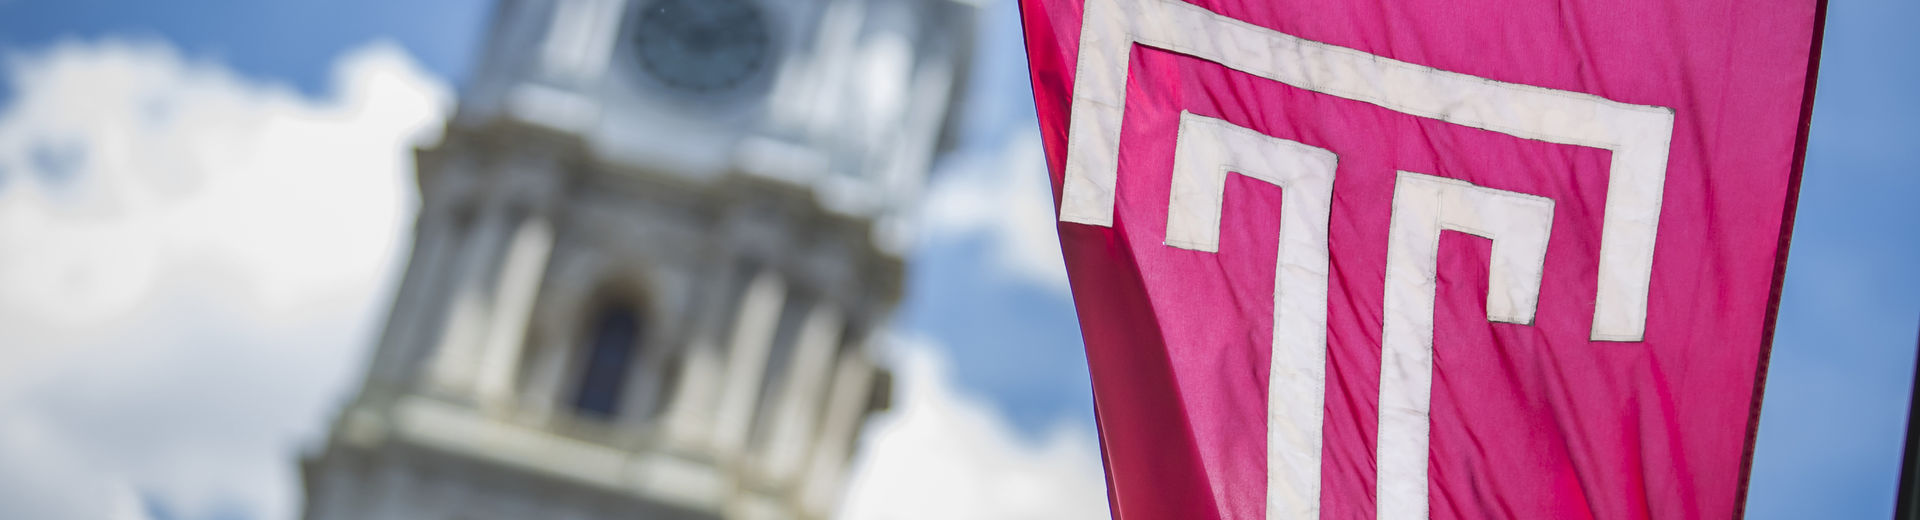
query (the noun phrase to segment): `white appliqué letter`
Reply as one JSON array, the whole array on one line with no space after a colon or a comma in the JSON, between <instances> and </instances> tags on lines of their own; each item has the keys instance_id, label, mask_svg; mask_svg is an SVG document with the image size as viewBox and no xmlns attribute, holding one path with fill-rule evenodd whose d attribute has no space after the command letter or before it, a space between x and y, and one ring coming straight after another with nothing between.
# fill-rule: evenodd
<instances>
[{"instance_id":1,"label":"white appliqu\u00e9 letter","mask_svg":"<svg viewBox=\"0 0 1920 520\"><path fill-rule=\"evenodd\" d=\"M1324 405L1329 244L1327 235L1337 158L1328 150L1270 136L1218 119L1182 112L1177 140L1165 243L1173 247L1218 253L1221 216L1227 175L1233 172L1282 187L1281 221L1273 296L1273 333L1268 392L1268 508L1284 507L1296 514L1317 518Z\"/></svg>"},{"instance_id":2,"label":"white appliqu\u00e9 letter","mask_svg":"<svg viewBox=\"0 0 1920 520\"><path fill-rule=\"evenodd\" d=\"M1611 151L1591 340L1635 343L1644 338L1650 278L1674 116L1669 108L1621 103L1592 95L1503 82L1425 67L1296 37L1229 17L1177 0L1086 0L1073 93L1060 221L1111 227L1130 54L1136 44L1182 53L1298 88L1376 105L1397 112L1534 140L1605 149ZM1298 264L1310 249L1325 252L1326 221L1285 209L1279 272L1321 273L1318 310L1289 314L1298 292L1289 283L1306 284L1305 278L1276 281L1275 347L1269 392L1268 518L1318 518L1319 428L1319 411L1300 412L1304 402L1324 400L1324 264ZM1212 145L1231 158L1274 153L1274 163L1297 162L1307 146L1282 140L1247 137L1252 131L1183 114L1177 163L1191 150ZM1173 211L1169 216L1168 245L1203 250L1218 236L1217 191L1202 183L1183 196L1180 186L1190 175L1176 172ZM1286 206L1292 207L1301 171L1234 172L1284 185ZM1425 454L1420 452L1420 475L1388 475L1384 459L1380 487L1419 485L1424 515ZM1288 230L1301 225L1318 225L1318 246L1295 245ZM1189 130L1228 136L1218 145L1189 144ZM1424 383L1383 372L1383 388ZM1420 435L1419 439L1391 439L1426 446L1424 425L1416 432L1395 430L1392 435ZM1493 307L1507 289L1495 288L1489 301L1490 319L1502 320ZM1184 200L1215 214L1180 215ZM1316 337L1320 350L1303 358L1292 355L1312 349ZM1387 425L1382 424L1382 447L1389 443ZM1281 346L1281 337L1308 338ZM1198 176L1207 183L1225 172ZM1406 519L1389 516L1383 503L1380 518ZM1315 366L1279 366L1297 362Z\"/></svg>"},{"instance_id":3,"label":"white appliqu\u00e9 letter","mask_svg":"<svg viewBox=\"0 0 1920 520\"><path fill-rule=\"evenodd\" d=\"M1477 186L1463 181L1402 171L1398 173L1393 197L1386 272L1377 464L1378 519L1427 518L1428 509L1428 465L1438 244L1442 229L1467 233L1492 240L1486 313L1490 321L1529 325L1534 321L1553 215L1552 199Z\"/></svg>"}]
</instances>

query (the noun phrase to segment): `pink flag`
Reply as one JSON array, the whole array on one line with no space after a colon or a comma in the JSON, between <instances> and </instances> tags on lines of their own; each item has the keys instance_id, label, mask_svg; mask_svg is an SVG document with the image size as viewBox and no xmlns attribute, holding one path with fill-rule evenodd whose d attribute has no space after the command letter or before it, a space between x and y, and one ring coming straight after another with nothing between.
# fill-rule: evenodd
<instances>
[{"instance_id":1,"label":"pink flag","mask_svg":"<svg viewBox=\"0 0 1920 520\"><path fill-rule=\"evenodd\" d=\"M1265 2L1222 0L1022 0L1035 97L1058 204L1059 230L1086 343L1114 516L1122 519L1737 518L1740 514L1810 106L1822 8L1811 0L1614 0L1587 2L1496 0Z\"/></svg>"}]
</instances>

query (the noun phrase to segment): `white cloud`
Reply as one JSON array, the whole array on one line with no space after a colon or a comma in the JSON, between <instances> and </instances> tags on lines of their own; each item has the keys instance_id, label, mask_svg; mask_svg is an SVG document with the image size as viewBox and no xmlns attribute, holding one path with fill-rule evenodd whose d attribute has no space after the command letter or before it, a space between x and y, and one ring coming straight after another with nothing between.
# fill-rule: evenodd
<instances>
[{"instance_id":1,"label":"white cloud","mask_svg":"<svg viewBox=\"0 0 1920 520\"><path fill-rule=\"evenodd\" d=\"M1106 519L1108 515L1101 462L1092 432L1062 424L1037 443L1024 438L986 403L961 394L945 373L946 361L924 340L899 341L894 409L869 425L841 513L846 520L939 520L950 519L1043 520Z\"/></svg>"},{"instance_id":2,"label":"white cloud","mask_svg":"<svg viewBox=\"0 0 1920 520\"><path fill-rule=\"evenodd\" d=\"M344 55L335 65L332 97L307 99L287 88L258 84L215 65L187 60L162 43L70 42L6 60L15 98L0 113L0 461L0 518L141 518L143 499L189 517L219 512L274 519L295 517L299 486L295 465L301 446L322 436L329 414L348 389L386 306L416 201L412 186L412 145L435 140L452 94L392 44L375 44Z\"/></svg>"},{"instance_id":3,"label":"white cloud","mask_svg":"<svg viewBox=\"0 0 1920 520\"><path fill-rule=\"evenodd\" d=\"M452 95L392 45L374 45L345 55L336 65L333 98L317 100L238 76L218 66L185 59L163 44L110 41L61 45L6 61L15 97L0 113L0 461L0 518L142 520L149 501L182 517L294 518L299 500L298 455L324 433L328 417L348 390L387 305L413 212L411 145L434 140ZM1106 518L1104 484L1092 432L1065 425L1039 441L1024 438L987 404L959 394L932 347L904 348L895 410L870 427L842 516L856 520L945 518L1046 519ZM1004 275L1065 290L1038 139L1024 134L940 182L929 208L935 240L988 238Z\"/></svg>"},{"instance_id":4,"label":"white cloud","mask_svg":"<svg viewBox=\"0 0 1920 520\"><path fill-rule=\"evenodd\" d=\"M1040 139L1036 131L1030 129L1012 133L1000 147L963 154L932 184L922 217L932 242L984 239L991 252L993 272L1052 290L1064 296L1069 289L1057 235L1052 194Z\"/></svg>"}]
</instances>

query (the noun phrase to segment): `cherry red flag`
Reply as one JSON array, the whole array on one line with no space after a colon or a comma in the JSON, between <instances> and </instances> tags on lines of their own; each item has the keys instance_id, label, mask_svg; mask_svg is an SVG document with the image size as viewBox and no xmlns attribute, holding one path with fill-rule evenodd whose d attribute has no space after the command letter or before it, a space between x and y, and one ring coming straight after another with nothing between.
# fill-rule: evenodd
<instances>
[{"instance_id":1,"label":"cherry red flag","mask_svg":"<svg viewBox=\"0 0 1920 520\"><path fill-rule=\"evenodd\" d=\"M1088 353L1113 515L1119 519L1597 518L1725 519L1740 516L1811 101L1823 6L1811 0L1606 0L1580 3L1503 0L1272 2L1222 0L1021 0L1033 85L1056 197L1060 235Z\"/></svg>"}]
</instances>

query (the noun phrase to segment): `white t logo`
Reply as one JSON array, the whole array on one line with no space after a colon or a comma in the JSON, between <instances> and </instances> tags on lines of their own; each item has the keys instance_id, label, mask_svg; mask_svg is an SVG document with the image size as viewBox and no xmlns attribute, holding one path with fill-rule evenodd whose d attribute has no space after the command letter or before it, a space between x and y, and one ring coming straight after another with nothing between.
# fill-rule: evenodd
<instances>
[{"instance_id":1,"label":"white t logo","mask_svg":"<svg viewBox=\"0 0 1920 520\"><path fill-rule=\"evenodd\" d=\"M1606 149L1611 152L1591 340L1637 342L1644 337L1648 292L1674 116L1669 108L1626 104L1587 94L1497 81L1425 67L1300 38L1224 16L1178 0L1086 0L1073 93L1060 221L1111 227L1130 53L1135 43L1182 53L1298 88L1368 103L1399 112L1533 140ZM1285 189L1279 274L1297 268L1320 277L1276 278L1276 310L1268 415L1268 518L1318 518L1321 441L1319 421L1324 406L1326 206L1293 211L1295 197L1315 200L1322 177L1330 183L1333 172L1316 170L1321 149L1269 137L1218 120L1182 115L1167 244L1208 251L1217 246L1219 199L1214 177L1224 178L1221 157L1294 168L1255 172L1232 170L1281 185ZM1391 420L1419 423L1419 429L1388 428L1386 407L1400 397L1385 395L1397 387L1424 394L1430 391L1430 351L1422 374L1383 370L1380 495L1380 519L1426 516L1426 404L1404 407L1409 415ZM1393 251L1406 252L1416 245L1397 242L1403 219L1446 227L1447 209L1431 219L1401 215L1401 190L1424 190L1499 203L1484 209L1470 203L1457 211L1515 211L1536 217L1495 241L1521 252L1495 252L1495 284L1506 284L1502 258L1543 256L1552 203L1542 198L1432 180L1431 176L1403 173L1396 187ZM1489 318L1502 322L1524 309L1530 321L1540 270L1535 260L1531 296L1516 298L1525 287L1491 286ZM1318 313L1282 314L1281 303L1309 295L1310 278L1318 282ZM1417 475L1388 467L1402 456L1418 458ZM1427 290L1424 332L1431 346L1432 292ZM1411 355L1390 338L1382 361L1391 362L1392 351ZM1396 285L1389 283L1387 305L1407 299L1395 298ZM1189 143L1190 137L1218 142L1210 145ZM1319 226L1315 234L1296 229L1303 225ZM1320 240L1313 246L1298 241L1309 236ZM1403 447L1420 453L1395 455Z\"/></svg>"}]
</instances>

